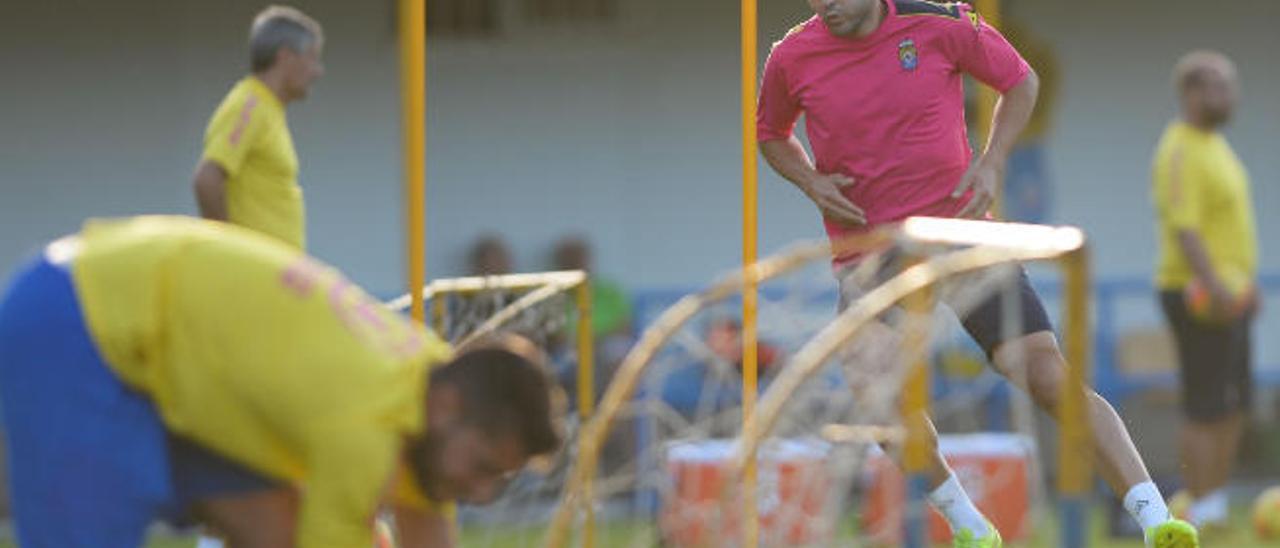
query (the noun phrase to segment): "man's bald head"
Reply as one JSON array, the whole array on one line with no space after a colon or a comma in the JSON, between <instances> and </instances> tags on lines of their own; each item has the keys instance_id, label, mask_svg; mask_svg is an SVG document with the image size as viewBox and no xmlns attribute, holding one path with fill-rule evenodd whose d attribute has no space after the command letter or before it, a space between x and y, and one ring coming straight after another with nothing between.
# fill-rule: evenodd
<instances>
[{"instance_id":1,"label":"man's bald head","mask_svg":"<svg viewBox=\"0 0 1280 548\"><path fill-rule=\"evenodd\" d=\"M1197 50L1184 55L1175 66L1173 77L1174 86L1180 97L1184 118L1192 124L1205 129L1217 129L1229 121L1234 111L1238 96L1238 80L1235 64L1226 56L1218 52L1206 50Z\"/></svg>"}]
</instances>

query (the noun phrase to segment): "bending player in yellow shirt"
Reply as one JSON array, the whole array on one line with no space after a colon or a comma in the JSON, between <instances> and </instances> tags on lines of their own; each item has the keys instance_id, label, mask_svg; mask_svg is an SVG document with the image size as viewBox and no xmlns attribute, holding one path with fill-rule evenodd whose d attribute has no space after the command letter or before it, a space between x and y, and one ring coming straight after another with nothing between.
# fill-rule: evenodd
<instances>
[{"instance_id":1,"label":"bending player in yellow shirt","mask_svg":"<svg viewBox=\"0 0 1280 548\"><path fill-rule=\"evenodd\" d=\"M451 546L449 522L436 504L457 499L482 502L497 496L508 476L523 467L529 457L554 451L560 441L551 419L548 381L539 365L540 355L526 340L506 339L452 353L448 346L418 324L385 309L335 271L274 240L231 225L179 217L142 217L87 223L79 234L56 242L15 274L0 303L0 402L8 444L12 501L18 538L24 547L138 547L151 521L193 519L209 524L237 546L370 547L374 514L382 507L394 507L403 546Z\"/></svg>"}]
</instances>

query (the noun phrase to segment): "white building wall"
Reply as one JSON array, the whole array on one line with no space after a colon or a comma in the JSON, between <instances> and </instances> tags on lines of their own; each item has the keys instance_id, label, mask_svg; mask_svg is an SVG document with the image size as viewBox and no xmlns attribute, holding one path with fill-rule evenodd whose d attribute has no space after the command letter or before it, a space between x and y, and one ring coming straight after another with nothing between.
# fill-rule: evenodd
<instances>
[{"instance_id":1,"label":"white building wall","mask_svg":"<svg viewBox=\"0 0 1280 548\"><path fill-rule=\"evenodd\" d=\"M510 238L521 269L543 269L549 245L563 232L586 231L597 245L601 271L637 288L702 283L737 262L740 219L737 94L737 3L731 0L621 0L620 22L604 28L519 29L494 40L431 41L428 88L428 268L432 276L458 274L471 237L492 229ZM56 0L0 4L0 268L8 269L42 240L70 230L86 215L193 211L188 182L207 115L244 68L243 29L260 3L139 0L108 2ZM1280 125L1280 77L1271 58L1280 41L1273 29L1280 4L1267 0L1214 3L1210 10L1203 1L1016 0L1015 13L1058 45L1065 83L1050 158L1058 185L1054 219L1084 226L1098 241L1098 270L1104 275L1147 275L1154 253L1146 180L1151 148L1174 106L1168 83L1168 69L1179 53L1193 46L1217 46L1236 57L1244 80L1245 104L1229 135L1253 175L1267 269L1280 271L1280 253L1271 252L1268 235L1280 232L1280 160L1274 149ZM326 24L328 73L309 100L289 110L301 161L314 251L378 293L401 286L401 217L395 36L390 0L359 2L325 0L297 3ZM821 235L816 216L802 197L762 166L762 250ZM805 12L801 0L763 2L762 43L780 35Z\"/></svg>"}]
</instances>

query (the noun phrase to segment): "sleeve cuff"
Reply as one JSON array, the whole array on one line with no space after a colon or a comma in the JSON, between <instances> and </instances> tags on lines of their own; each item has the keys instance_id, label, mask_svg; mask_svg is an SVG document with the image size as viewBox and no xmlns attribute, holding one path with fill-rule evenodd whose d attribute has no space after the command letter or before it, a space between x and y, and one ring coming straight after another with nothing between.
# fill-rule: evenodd
<instances>
[{"instance_id":1,"label":"sleeve cuff","mask_svg":"<svg viewBox=\"0 0 1280 548\"><path fill-rule=\"evenodd\" d=\"M239 170L232 167L232 162L227 158L225 156L213 151L207 151L202 157L202 161L212 162L222 169L223 172L229 177L234 177Z\"/></svg>"},{"instance_id":2,"label":"sleeve cuff","mask_svg":"<svg viewBox=\"0 0 1280 548\"><path fill-rule=\"evenodd\" d=\"M757 135L757 141L762 142L766 141L785 140L790 138L794 132L790 130L782 131L762 126L758 126L756 131Z\"/></svg>"},{"instance_id":3,"label":"sleeve cuff","mask_svg":"<svg viewBox=\"0 0 1280 548\"><path fill-rule=\"evenodd\" d=\"M1021 84L1027 79L1032 72L1031 67L1025 61L1020 64L1019 71L1005 81L999 82L992 86L996 91L1002 95Z\"/></svg>"}]
</instances>

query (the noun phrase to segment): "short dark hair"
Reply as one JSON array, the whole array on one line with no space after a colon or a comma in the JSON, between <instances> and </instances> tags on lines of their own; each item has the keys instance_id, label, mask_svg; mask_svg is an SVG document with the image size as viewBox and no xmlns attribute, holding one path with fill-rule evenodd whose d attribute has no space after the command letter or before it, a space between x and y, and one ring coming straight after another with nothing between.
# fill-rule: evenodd
<instances>
[{"instance_id":1,"label":"short dark hair","mask_svg":"<svg viewBox=\"0 0 1280 548\"><path fill-rule=\"evenodd\" d=\"M485 434L493 436L515 436L528 456L544 455L554 451L560 446L560 436L552 416L551 383L546 371L545 359L532 343L513 335L498 339L493 339L462 349L454 360L432 372L429 382L438 385L448 385L458 390L461 397L461 424L475 427Z\"/></svg>"},{"instance_id":2,"label":"short dark hair","mask_svg":"<svg viewBox=\"0 0 1280 548\"><path fill-rule=\"evenodd\" d=\"M271 68L280 49L285 48L300 53L312 44L323 42L323 32L319 23L296 8L285 6L269 6L255 17L250 29L249 44L251 67L252 72L260 72Z\"/></svg>"}]
</instances>

